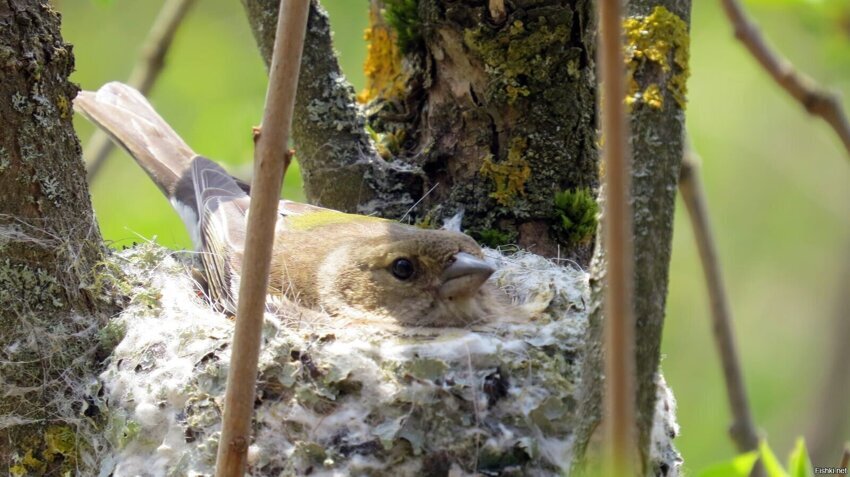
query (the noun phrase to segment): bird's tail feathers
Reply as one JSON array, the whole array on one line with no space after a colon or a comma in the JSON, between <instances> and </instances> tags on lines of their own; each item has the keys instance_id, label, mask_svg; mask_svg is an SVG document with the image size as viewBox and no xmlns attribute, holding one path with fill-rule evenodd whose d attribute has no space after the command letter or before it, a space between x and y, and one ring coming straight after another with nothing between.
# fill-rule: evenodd
<instances>
[{"instance_id":1,"label":"bird's tail feathers","mask_svg":"<svg viewBox=\"0 0 850 477\"><path fill-rule=\"evenodd\" d=\"M117 82L109 82L95 92L81 91L74 101L74 108L107 133L133 157L168 197L173 198L178 182L189 171L194 152L159 115L143 95L130 86Z\"/></svg>"}]
</instances>

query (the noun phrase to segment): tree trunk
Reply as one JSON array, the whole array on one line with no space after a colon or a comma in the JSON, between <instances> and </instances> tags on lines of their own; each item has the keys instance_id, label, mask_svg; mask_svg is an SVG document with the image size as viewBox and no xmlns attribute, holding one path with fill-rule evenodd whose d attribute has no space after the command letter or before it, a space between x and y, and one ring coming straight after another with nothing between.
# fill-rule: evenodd
<instances>
[{"instance_id":1,"label":"tree trunk","mask_svg":"<svg viewBox=\"0 0 850 477\"><path fill-rule=\"evenodd\" d=\"M90 377L98 341L99 311L103 306L96 297L94 270L103 257L102 239L92 212L78 140L72 126L72 101L78 90L67 78L75 65L70 45L63 42L59 32L60 17L46 1L11 0L0 3L0 165L0 351L0 374L3 385L3 397L0 401L0 458L4 471L40 473L74 472L76 455L75 423L83 414L86 403L66 398L72 388L79 387L85 378ZM11 460L15 451L19 460Z\"/></svg>"},{"instance_id":2,"label":"tree trunk","mask_svg":"<svg viewBox=\"0 0 850 477\"><path fill-rule=\"evenodd\" d=\"M483 1L373 0L371 6L370 47L365 68L369 85L357 98L365 104L365 117L357 111L352 89L342 76L332 49L326 15L315 2L311 16L294 135L309 200L330 207L397 218L406 215L427 226L465 210L463 229L490 247L513 242L540 255L573 259L582 266L589 264L598 206L586 198L597 192L598 170L596 121L595 20L591 2L547 0L507 2L504 17ZM625 25L629 92L626 100L631 106L635 267L636 371L639 451L644 469L648 471L650 436L656 401L658 364L668 279L676 185L682 152L691 2L687 0L631 0ZM601 419L603 380L601 295L606 262L600 251L593 264L594 299L586 346L578 447L581 456ZM243 0L263 57L270 60L276 0Z\"/></svg>"},{"instance_id":3,"label":"tree trunk","mask_svg":"<svg viewBox=\"0 0 850 477\"><path fill-rule=\"evenodd\" d=\"M658 372L671 251L676 187L684 144L684 115L689 48L690 0L632 0L627 7L627 17L624 23L628 80L627 104L631 106L632 196L635 265L634 269L636 396L638 451L644 472L659 476L660 469L649 469L650 440L656 403ZM604 292L605 258L601 250L597 250L591 270L592 299L580 412L585 418L577 439L578 454L582 456L594 433L601 429L604 357L602 350L603 322L602 297Z\"/></svg>"},{"instance_id":4,"label":"tree trunk","mask_svg":"<svg viewBox=\"0 0 850 477\"><path fill-rule=\"evenodd\" d=\"M485 2L397 1L372 2L369 55L366 66L369 85L357 98L364 103L366 116L357 109L352 87L345 81L331 48L329 26L325 12L315 3L310 19L294 127L294 139L309 201L329 207L396 218L406 217L424 226L433 226L463 210L465 231L490 247L514 243L544 256L574 259L587 266L593 245L596 205L592 198L598 186L595 122L594 21L590 2L551 0L516 2L503 19L493 19ZM270 60L276 2L272 0L244 0L264 61Z\"/></svg>"}]
</instances>

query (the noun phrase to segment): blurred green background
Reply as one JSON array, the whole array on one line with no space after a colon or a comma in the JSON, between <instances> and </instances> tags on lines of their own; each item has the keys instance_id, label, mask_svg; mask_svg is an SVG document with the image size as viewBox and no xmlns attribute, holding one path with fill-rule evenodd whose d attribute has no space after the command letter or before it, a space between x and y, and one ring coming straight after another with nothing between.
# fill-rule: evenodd
<instances>
[{"instance_id":1,"label":"blurred green background","mask_svg":"<svg viewBox=\"0 0 850 477\"><path fill-rule=\"evenodd\" d=\"M832 346L833 323L840 298L850 293L847 283L841 282L841 271L850 258L850 161L833 132L823 122L811 118L758 68L735 39L716 1L694 1L692 30L692 72L687 120L695 147L701 155L712 218L731 299L743 364L756 418L778 452L785 456L796 436L807 433L817 406L816 397L826 377L825 362ZM252 153L251 128L261 117L266 75L238 1L206 0L197 2L177 36L165 70L151 96L155 106L196 151L224 162L237 174L245 176ZM677 442L691 471L734 454L726 432L729 416L718 360L714 351L702 275L686 216L681 205L678 210L662 367L677 396L682 433ZM804 71L847 96L850 91L850 13L845 1L761 0L747 3L770 39ZM106 81L126 79L160 2L64 0L55 2L62 13L64 38L73 44L78 66L73 79L86 89L95 89ZM90 190L104 236L116 247L151 238L170 247L190 247L181 222L146 176L121 152L115 152ZM367 0L323 0L330 13L343 69L358 90L364 82L361 66L366 50L363 34L367 18ZM302 198L298 170L290 169L283 195L296 200ZM93 128L79 117L76 124L84 145Z\"/></svg>"}]
</instances>

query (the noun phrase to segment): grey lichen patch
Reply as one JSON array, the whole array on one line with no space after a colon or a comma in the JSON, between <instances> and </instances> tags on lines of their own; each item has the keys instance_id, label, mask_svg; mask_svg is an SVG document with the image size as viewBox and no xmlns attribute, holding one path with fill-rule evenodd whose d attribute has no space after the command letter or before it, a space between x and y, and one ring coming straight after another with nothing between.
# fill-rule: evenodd
<instances>
[{"instance_id":1,"label":"grey lichen patch","mask_svg":"<svg viewBox=\"0 0 850 477\"><path fill-rule=\"evenodd\" d=\"M365 130L365 121L362 116L351 114L351 110L356 108L354 91L343 75L335 74L330 79L334 85L323 90L324 94L311 100L307 106L308 117L310 121L326 125L331 125L336 131Z\"/></svg>"},{"instance_id":2,"label":"grey lichen patch","mask_svg":"<svg viewBox=\"0 0 850 477\"><path fill-rule=\"evenodd\" d=\"M3 173L11 164L8 152L4 146L0 146L0 173Z\"/></svg>"},{"instance_id":3,"label":"grey lichen patch","mask_svg":"<svg viewBox=\"0 0 850 477\"><path fill-rule=\"evenodd\" d=\"M38 311L45 311L64 307L64 290L55 277L43 268L13 262L8 258L0 263L0 308L7 309L19 309L19 304L25 297L30 306Z\"/></svg>"},{"instance_id":4,"label":"grey lichen patch","mask_svg":"<svg viewBox=\"0 0 850 477\"><path fill-rule=\"evenodd\" d=\"M28 113L31 106L30 105L27 96L23 95L16 91L11 98L11 103L14 110L19 113L24 114Z\"/></svg>"},{"instance_id":5,"label":"grey lichen patch","mask_svg":"<svg viewBox=\"0 0 850 477\"><path fill-rule=\"evenodd\" d=\"M54 203L58 207L60 206L63 198L64 192L58 180L53 176L47 176L40 179L40 183L42 191L46 198Z\"/></svg>"}]
</instances>

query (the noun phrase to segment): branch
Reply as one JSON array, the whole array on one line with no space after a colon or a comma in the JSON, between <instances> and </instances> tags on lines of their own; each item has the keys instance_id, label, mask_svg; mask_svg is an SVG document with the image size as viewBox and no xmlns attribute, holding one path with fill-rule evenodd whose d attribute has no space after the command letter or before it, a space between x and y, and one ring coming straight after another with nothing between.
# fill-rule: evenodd
<instances>
[{"instance_id":1,"label":"branch","mask_svg":"<svg viewBox=\"0 0 850 477\"><path fill-rule=\"evenodd\" d=\"M332 45L330 23L327 13L316 0L312 0L301 72L300 87L297 94L292 134L301 168L304 190L309 202L345 212L353 212L369 215L374 213L386 217L400 218L416 201L408 191L421 191L423 181L420 170L402 161L387 162L378 155L366 130L366 121L355 101L353 89L342 72ZM242 0L262 57L268 66L271 56L274 27L271 23L275 17L277 5L273 0Z\"/></svg>"},{"instance_id":2,"label":"branch","mask_svg":"<svg viewBox=\"0 0 850 477\"><path fill-rule=\"evenodd\" d=\"M743 8L737 0L720 0L725 12L734 28L736 38L741 41L758 62L783 89L799 102L810 114L821 117L836 131L849 155L850 153L850 125L838 95L822 88L811 78L797 71L792 64L769 46L756 25L747 15Z\"/></svg>"},{"instance_id":3,"label":"branch","mask_svg":"<svg viewBox=\"0 0 850 477\"><path fill-rule=\"evenodd\" d=\"M152 88L164 66L164 60L177 30L195 0L167 0L154 21L142 48L141 53L126 83L138 90L146 96ZM98 175L113 148L114 144L103 130L97 129L90 139L85 149L88 153L87 181L91 184Z\"/></svg>"},{"instance_id":4,"label":"branch","mask_svg":"<svg viewBox=\"0 0 850 477\"><path fill-rule=\"evenodd\" d=\"M847 469L850 464L850 443L846 443L844 449L840 463L839 468Z\"/></svg>"},{"instance_id":5,"label":"branch","mask_svg":"<svg viewBox=\"0 0 850 477\"><path fill-rule=\"evenodd\" d=\"M685 153L680 174L679 190L688 212L696 243L699 252L711 306L714 339L722 364L728 400L733 417L733 422L729 430L732 439L740 453L758 449L759 437L754 424L742 375L732 323L731 313L707 210L706 199L699 171L699 159L689 147Z\"/></svg>"},{"instance_id":6,"label":"branch","mask_svg":"<svg viewBox=\"0 0 850 477\"><path fill-rule=\"evenodd\" d=\"M846 427L848 412L847 403L850 398L850 374L847 370L848 355L847 343L850 338L850 297L844 290L850 278L850 255L845 260L844 269L836 282L841 288L833 309L833 322L828 332L832 341L826 362L823 366L822 380L819 392L813 403L814 415L809 418L810 425L806 440L813 459L818 462L823 462L830 458L838 449Z\"/></svg>"},{"instance_id":7,"label":"branch","mask_svg":"<svg viewBox=\"0 0 850 477\"><path fill-rule=\"evenodd\" d=\"M226 391L222 432L219 444L216 468L216 477L242 476L245 469L249 442L262 328L277 211L282 181L288 159L287 147L292 119L310 2L306 0L281 0L265 110L261 130L255 137L255 163L251 189L252 196L249 209L246 240L230 366Z\"/></svg>"},{"instance_id":8,"label":"branch","mask_svg":"<svg viewBox=\"0 0 850 477\"><path fill-rule=\"evenodd\" d=\"M626 96L624 63L622 49L622 7L619 0L600 2L600 74L602 81L602 97L615 99L604 101L601 108L601 135L606 138L603 153L606 187L604 226L604 242L608 263L605 302L604 345L606 386L605 390L604 413L609 467L607 475L634 475L632 456L636 448L635 435L634 354L634 326L632 292L633 267L632 230L630 195L630 160L627 143L628 129L624 102L615 100Z\"/></svg>"}]
</instances>

